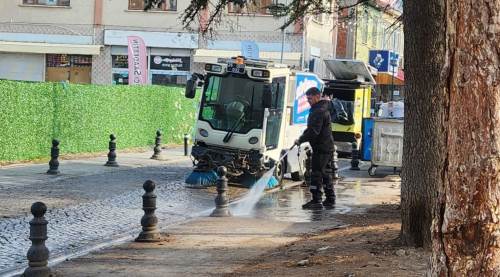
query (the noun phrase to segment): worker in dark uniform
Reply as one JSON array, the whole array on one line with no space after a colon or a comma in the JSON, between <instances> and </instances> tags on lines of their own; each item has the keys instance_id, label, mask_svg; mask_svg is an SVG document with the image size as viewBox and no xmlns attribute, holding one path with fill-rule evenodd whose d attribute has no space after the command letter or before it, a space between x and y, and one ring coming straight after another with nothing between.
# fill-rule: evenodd
<instances>
[{"instance_id":1,"label":"worker in dark uniform","mask_svg":"<svg viewBox=\"0 0 500 277\"><path fill-rule=\"evenodd\" d=\"M330 101L321 99L321 91L314 87L306 91L307 99L311 107L307 124L307 128L301 136L295 143L299 145L308 141L313 149L311 168L312 169L310 191L312 195L312 200L302 206L305 209L321 209L324 207L332 207L335 203L335 195L333 189L333 182L331 173L328 168L334 149L334 143L331 128ZM322 203L322 188L325 192L326 198Z\"/></svg>"}]
</instances>

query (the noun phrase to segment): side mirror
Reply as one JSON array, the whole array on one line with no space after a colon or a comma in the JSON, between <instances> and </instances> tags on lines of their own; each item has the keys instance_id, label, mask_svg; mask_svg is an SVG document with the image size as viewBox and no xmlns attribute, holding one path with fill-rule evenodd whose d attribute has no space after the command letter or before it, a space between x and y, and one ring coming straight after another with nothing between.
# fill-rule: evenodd
<instances>
[{"instance_id":1,"label":"side mirror","mask_svg":"<svg viewBox=\"0 0 500 277\"><path fill-rule=\"evenodd\" d=\"M265 84L263 88L263 107L266 108L270 108L272 104L272 95L271 84Z\"/></svg>"},{"instance_id":2,"label":"side mirror","mask_svg":"<svg viewBox=\"0 0 500 277\"><path fill-rule=\"evenodd\" d=\"M197 82L197 78L194 74L193 77L188 80L186 84L185 93L185 97L191 99L195 97L196 93Z\"/></svg>"}]
</instances>

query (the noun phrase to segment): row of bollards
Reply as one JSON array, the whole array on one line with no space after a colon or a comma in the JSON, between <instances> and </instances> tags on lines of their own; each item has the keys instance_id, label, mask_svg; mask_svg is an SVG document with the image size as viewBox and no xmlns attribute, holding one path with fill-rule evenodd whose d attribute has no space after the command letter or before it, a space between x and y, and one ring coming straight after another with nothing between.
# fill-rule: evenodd
<instances>
[{"instance_id":1,"label":"row of bollards","mask_svg":"<svg viewBox=\"0 0 500 277\"><path fill-rule=\"evenodd\" d=\"M161 146L162 132L159 130L156 131L155 145L154 150L153 148L154 153L151 158L152 159L159 160L163 160Z\"/></svg>"},{"instance_id":2,"label":"row of bollards","mask_svg":"<svg viewBox=\"0 0 500 277\"><path fill-rule=\"evenodd\" d=\"M59 168L59 146L60 142L54 138L52 141L51 154L51 158L49 162L49 169L46 174L56 175L60 173ZM109 151L107 155L108 159L104 166L116 167L120 166L116 160L117 156L116 151L116 137L114 134L110 134ZM154 153L151 158L157 160L165 160L161 152L161 148L162 132L159 130L156 131L155 145L154 150L153 148ZM184 155L188 157L188 150L189 136L188 134L184 134Z\"/></svg>"},{"instance_id":3,"label":"row of bollards","mask_svg":"<svg viewBox=\"0 0 500 277\"><path fill-rule=\"evenodd\" d=\"M59 141L55 139L53 139L52 142L51 155L51 159L49 162L49 170L47 171L47 175L48 174L54 175L59 174L59 169L58 171L59 163L58 159L59 155Z\"/></svg>"},{"instance_id":4,"label":"row of bollards","mask_svg":"<svg viewBox=\"0 0 500 277\"><path fill-rule=\"evenodd\" d=\"M22 276L27 277L46 277L51 276L51 272L48 266L49 251L45 244L47 238L47 226L48 222L44 216L47 210L47 208L45 204L41 202L37 202L31 205L31 212L33 215L33 219L29 222L30 226L30 239L32 243L27 253L28 265Z\"/></svg>"},{"instance_id":5,"label":"row of bollards","mask_svg":"<svg viewBox=\"0 0 500 277\"><path fill-rule=\"evenodd\" d=\"M153 181L147 180L143 185L143 189L146 191L142 197L143 201L143 205L144 215L141 219L142 232L138 236L135 241L140 242L156 242L161 240L160 232L157 226L158 220L155 214L156 206L156 200L157 196L154 192L156 185Z\"/></svg>"},{"instance_id":6,"label":"row of bollards","mask_svg":"<svg viewBox=\"0 0 500 277\"><path fill-rule=\"evenodd\" d=\"M48 221L44 218L47 208L45 204L41 202L37 202L31 205L31 211L33 218L30 222L30 239L32 243L27 253L28 265L22 276L27 277L47 277L52 276L51 270L48 266L49 255L49 251L45 244L47 237L47 227ZM158 226L158 219L155 214L157 197L154 192L156 185L153 181L148 180L142 185L145 192L142 196L142 207L144 214L141 219L141 223L142 231L135 240L137 242L160 242L162 239ZM229 200L227 193L228 188L227 169L222 166L218 168L217 193L215 200L216 207L210 215L212 217L227 217L231 216L228 206Z\"/></svg>"},{"instance_id":7,"label":"row of bollards","mask_svg":"<svg viewBox=\"0 0 500 277\"><path fill-rule=\"evenodd\" d=\"M352 146L351 157L351 165L350 170L360 170L359 165L360 161L359 160L360 156L360 152L358 148L358 145L356 141L355 141L350 145Z\"/></svg>"},{"instance_id":8,"label":"row of bollards","mask_svg":"<svg viewBox=\"0 0 500 277\"><path fill-rule=\"evenodd\" d=\"M109 151L107 157L108 157L108 161L104 164L106 165L104 166L117 167L119 166L116 160L117 155L116 154L116 136L113 134L111 134L110 137L109 147Z\"/></svg>"}]
</instances>

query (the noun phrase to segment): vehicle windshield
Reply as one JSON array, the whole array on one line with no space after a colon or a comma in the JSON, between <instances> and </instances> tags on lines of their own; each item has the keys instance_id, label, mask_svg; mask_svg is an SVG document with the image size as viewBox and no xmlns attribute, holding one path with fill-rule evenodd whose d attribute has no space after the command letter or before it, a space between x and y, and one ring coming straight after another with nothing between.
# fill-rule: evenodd
<instances>
[{"instance_id":1,"label":"vehicle windshield","mask_svg":"<svg viewBox=\"0 0 500 277\"><path fill-rule=\"evenodd\" d=\"M209 75L208 80L201 104L200 119L209 122L212 128L219 130L230 131L237 133L246 133L252 129L257 128L262 128L264 109L262 103L262 98L263 88L265 83L253 80L245 76L238 76L234 75L220 76Z\"/></svg>"}]
</instances>

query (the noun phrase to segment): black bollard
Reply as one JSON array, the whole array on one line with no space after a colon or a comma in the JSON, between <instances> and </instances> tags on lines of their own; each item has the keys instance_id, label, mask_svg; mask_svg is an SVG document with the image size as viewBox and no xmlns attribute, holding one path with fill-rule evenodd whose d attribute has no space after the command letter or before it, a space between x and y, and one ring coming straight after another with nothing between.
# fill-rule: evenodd
<instances>
[{"instance_id":1,"label":"black bollard","mask_svg":"<svg viewBox=\"0 0 500 277\"><path fill-rule=\"evenodd\" d=\"M156 186L154 182L148 179L143 185L145 193L142 197L143 201L143 209L145 213L141 220L142 231L136 239L135 242L157 242L161 240L161 236L157 226L158 220L155 214L156 206L156 199L157 197L154 192L155 186Z\"/></svg>"},{"instance_id":2,"label":"black bollard","mask_svg":"<svg viewBox=\"0 0 500 277\"><path fill-rule=\"evenodd\" d=\"M34 217L29 223L30 225L30 235L29 239L33 242L27 253L28 265L22 276L29 277L47 277L52 275L49 266L48 268L49 251L45 244L47 237L47 226L48 222L44 216L47 210L47 208L45 204L41 202L36 202L31 207L31 212Z\"/></svg>"},{"instance_id":3,"label":"black bollard","mask_svg":"<svg viewBox=\"0 0 500 277\"><path fill-rule=\"evenodd\" d=\"M228 184L228 180L226 176L228 170L224 166L220 166L217 171L218 171L219 178L217 180L217 190L218 194L215 200L216 207L213 211L210 216L213 217L228 217L232 216L229 210L228 205L229 200L227 196Z\"/></svg>"},{"instance_id":4,"label":"black bollard","mask_svg":"<svg viewBox=\"0 0 500 277\"><path fill-rule=\"evenodd\" d=\"M119 166L117 162L116 161L116 136L113 134L111 134L110 137L109 148L109 152L107 156L108 157L108 161L106 162L105 166L117 167Z\"/></svg>"},{"instance_id":5,"label":"black bollard","mask_svg":"<svg viewBox=\"0 0 500 277\"><path fill-rule=\"evenodd\" d=\"M184 134L184 156L188 156L188 144L189 138L188 134Z\"/></svg>"},{"instance_id":6,"label":"black bollard","mask_svg":"<svg viewBox=\"0 0 500 277\"><path fill-rule=\"evenodd\" d=\"M161 160L162 158L161 150L161 146L162 132L159 130L157 130L156 133L155 145L154 149L154 153L151 158L152 159Z\"/></svg>"},{"instance_id":7,"label":"black bollard","mask_svg":"<svg viewBox=\"0 0 500 277\"><path fill-rule=\"evenodd\" d=\"M352 142L351 162L351 166L350 170L360 170L359 165L359 153L357 143L355 140L354 142Z\"/></svg>"},{"instance_id":8,"label":"black bollard","mask_svg":"<svg viewBox=\"0 0 500 277\"><path fill-rule=\"evenodd\" d=\"M58 147L60 142L58 140L54 139L52 141L51 155L51 159L49 162L49 169L47 172L47 174L56 175L60 173L59 169L58 171L59 163L58 159L59 155L59 147Z\"/></svg>"},{"instance_id":9,"label":"black bollard","mask_svg":"<svg viewBox=\"0 0 500 277\"><path fill-rule=\"evenodd\" d=\"M338 158L337 147L338 146L334 145L333 160L333 179L340 179L338 172L339 167L338 166Z\"/></svg>"}]
</instances>

